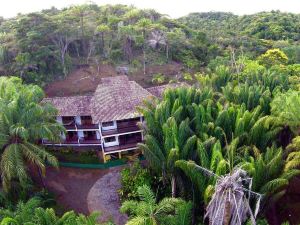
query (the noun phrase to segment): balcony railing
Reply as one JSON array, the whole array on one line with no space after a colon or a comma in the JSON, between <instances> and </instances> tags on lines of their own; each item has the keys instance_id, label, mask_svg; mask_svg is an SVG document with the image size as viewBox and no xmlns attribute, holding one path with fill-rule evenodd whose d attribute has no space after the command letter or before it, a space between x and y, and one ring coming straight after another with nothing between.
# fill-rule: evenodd
<instances>
[{"instance_id":1,"label":"balcony railing","mask_svg":"<svg viewBox=\"0 0 300 225\"><path fill-rule=\"evenodd\" d=\"M135 126L127 127L119 128L111 130L103 131L102 130L102 134L105 138L105 136L109 136L117 134L128 133L138 131L140 131L140 129L136 124Z\"/></svg>"},{"instance_id":2,"label":"balcony railing","mask_svg":"<svg viewBox=\"0 0 300 225\"><path fill-rule=\"evenodd\" d=\"M70 124L66 124L62 125L67 129L65 130L95 130L99 129L99 125L97 124L80 124L82 125L76 124L75 122Z\"/></svg>"},{"instance_id":3,"label":"balcony railing","mask_svg":"<svg viewBox=\"0 0 300 225\"><path fill-rule=\"evenodd\" d=\"M142 142L142 137L140 136L134 136L136 137L129 138L125 140L120 140L120 144L115 146L105 147L104 146L104 151L107 152L111 152L123 150L129 149L133 149L137 148L137 144Z\"/></svg>"},{"instance_id":4,"label":"balcony railing","mask_svg":"<svg viewBox=\"0 0 300 225\"><path fill-rule=\"evenodd\" d=\"M97 124L83 124L79 125L76 125L77 129L99 129L99 125Z\"/></svg>"},{"instance_id":5,"label":"balcony railing","mask_svg":"<svg viewBox=\"0 0 300 225\"><path fill-rule=\"evenodd\" d=\"M101 145L101 140L99 139L80 139L82 138L77 139L73 138L75 139L69 139L63 140L59 143L55 143L45 140L42 141L43 144L48 145L78 145Z\"/></svg>"}]
</instances>

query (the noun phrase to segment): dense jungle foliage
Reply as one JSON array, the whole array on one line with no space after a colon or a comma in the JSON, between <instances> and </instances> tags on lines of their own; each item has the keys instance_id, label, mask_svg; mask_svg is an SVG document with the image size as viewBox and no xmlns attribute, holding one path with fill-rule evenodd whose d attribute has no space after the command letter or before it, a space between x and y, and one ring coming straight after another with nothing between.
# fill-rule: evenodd
<instances>
[{"instance_id":1,"label":"dense jungle foliage","mask_svg":"<svg viewBox=\"0 0 300 225\"><path fill-rule=\"evenodd\" d=\"M252 58L257 56L272 48L278 48L282 50L288 55L289 63L300 63L300 51L298 45L300 29L300 15L284 13L278 11L257 13L253 15L237 16L230 13L215 12L203 13L194 13L178 19L172 19L153 10L141 10L131 6L117 5L98 6L93 4L86 4L60 10L53 8L8 19L0 19L0 75L14 75L22 77L28 83L37 83L43 85L49 82L68 75L72 70L81 65L98 65L102 63L109 63L115 65L125 65L131 68L143 68L145 74L147 65L163 65L171 61L181 62L187 70L193 69L197 71L215 63L216 57L220 62L224 58L231 58L241 55Z\"/></svg>"},{"instance_id":2,"label":"dense jungle foliage","mask_svg":"<svg viewBox=\"0 0 300 225\"><path fill-rule=\"evenodd\" d=\"M173 79L185 80L190 86L167 90L162 97L145 103L139 110L143 113L146 123L142 124L145 134L145 142L140 144L148 163L148 168L143 168L136 164L122 171L121 176L122 188L119 193L123 202L120 210L129 216L128 225L148 224L169 224L180 225L199 224L217 221L213 224L253 224L254 216L258 224L266 224L267 212L271 212L270 223L277 224L289 219L292 224L300 223L298 216L277 218L286 205L299 212L298 202L282 202L288 194L288 188L293 179L300 174L300 140L299 136L300 120L300 46L300 15L275 11L242 16L219 12L194 13L178 19L172 19L153 10L141 10L130 6L118 5L97 6L91 3L60 10L53 8L8 19L0 18L0 76L0 137L1 171L0 220L1 224L97 224L97 215L85 216L69 212L58 216L52 205L45 205L42 200L50 200L48 195L38 196L35 185L30 178L29 168L38 172L42 180L47 165L58 166L58 160L40 145L39 139L45 137L55 141L64 129L53 120L57 112L53 107L47 104L41 104L44 94L40 86L68 76L72 70L85 65L99 66L105 64L128 66L129 70L140 69L142 77L148 73L147 68L152 65L166 65L171 62L181 63L184 68L180 77ZM166 83L170 81L160 73L152 77L154 83Z\"/></svg>"}]
</instances>

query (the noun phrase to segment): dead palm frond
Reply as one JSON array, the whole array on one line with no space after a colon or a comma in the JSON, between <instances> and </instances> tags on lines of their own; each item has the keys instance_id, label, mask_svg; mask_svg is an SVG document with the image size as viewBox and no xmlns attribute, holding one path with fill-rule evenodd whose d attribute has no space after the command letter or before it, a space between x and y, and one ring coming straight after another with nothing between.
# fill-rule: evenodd
<instances>
[{"instance_id":1,"label":"dead palm frond","mask_svg":"<svg viewBox=\"0 0 300 225\"><path fill-rule=\"evenodd\" d=\"M239 168L234 168L232 172L224 176L219 176L210 171L205 168L198 166L201 171L208 176L212 176L217 177L214 193L206 209L205 219L207 217L212 225L242 225L249 217L253 225L255 222L255 218L258 212L262 196L258 193L251 191L252 179L248 177L246 172ZM255 198L257 203L253 212L250 206L250 198Z\"/></svg>"}]
</instances>

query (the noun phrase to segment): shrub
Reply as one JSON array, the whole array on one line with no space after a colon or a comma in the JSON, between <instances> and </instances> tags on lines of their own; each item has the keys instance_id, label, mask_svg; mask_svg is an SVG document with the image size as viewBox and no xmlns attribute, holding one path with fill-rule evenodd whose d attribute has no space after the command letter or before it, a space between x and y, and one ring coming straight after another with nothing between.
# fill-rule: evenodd
<instances>
[{"instance_id":1,"label":"shrub","mask_svg":"<svg viewBox=\"0 0 300 225\"><path fill-rule=\"evenodd\" d=\"M120 190L119 189L119 194L122 201L127 200L138 199L138 193L137 191L139 186L146 185L150 186L151 182L151 178L148 169L146 169L142 168L139 162L140 161L136 161L131 167L123 169L121 172L121 184L122 186Z\"/></svg>"},{"instance_id":2,"label":"shrub","mask_svg":"<svg viewBox=\"0 0 300 225\"><path fill-rule=\"evenodd\" d=\"M157 73L159 74L154 74L153 76L152 83L157 84L161 84L165 82L165 76L161 73Z\"/></svg>"}]
</instances>

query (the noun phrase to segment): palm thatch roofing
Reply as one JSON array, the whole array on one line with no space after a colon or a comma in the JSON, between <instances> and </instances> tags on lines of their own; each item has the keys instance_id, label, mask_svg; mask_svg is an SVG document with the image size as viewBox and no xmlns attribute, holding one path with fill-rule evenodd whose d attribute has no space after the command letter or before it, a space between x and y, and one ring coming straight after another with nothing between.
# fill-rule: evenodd
<instances>
[{"instance_id":1,"label":"palm thatch roofing","mask_svg":"<svg viewBox=\"0 0 300 225\"><path fill-rule=\"evenodd\" d=\"M93 123L106 122L116 120L120 120L132 118L140 116L136 111L136 107L140 105L145 98L151 98L153 95L134 81L129 81L127 76L117 76L119 77L114 77L102 79L102 84L98 85L94 95L91 102L91 108Z\"/></svg>"},{"instance_id":2,"label":"palm thatch roofing","mask_svg":"<svg viewBox=\"0 0 300 225\"><path fill-rule=\"evenodd\" d=\"M92 97L93 96L70 96L68 97L62 97L44 98L42 102L44 102L51 103L58 111L58 116L86 116L91 115L90 104Z\"/></svg>"},{"instance_id":3,"label":"palm thatch roofing","mask_svg":"<svg viewBox=\"0 0 300 225\"><path fill-rule=\"evenodd\" d=\"M91 116L94 123L107 122L117 120L129 119L140 116L136 109L146 98L161 97L163 92L167 88L175 88L186 84L179 84L177 83L153 87L145 89L134 81L129 81L128 76L117 76L115 77L102 78L102 83L99 84L94 94L89 96L79 96L61 97L47 98L43 99L43 102L48 102L58 109L59 113L58 116Z\"/></svg>"}]
</instances>

